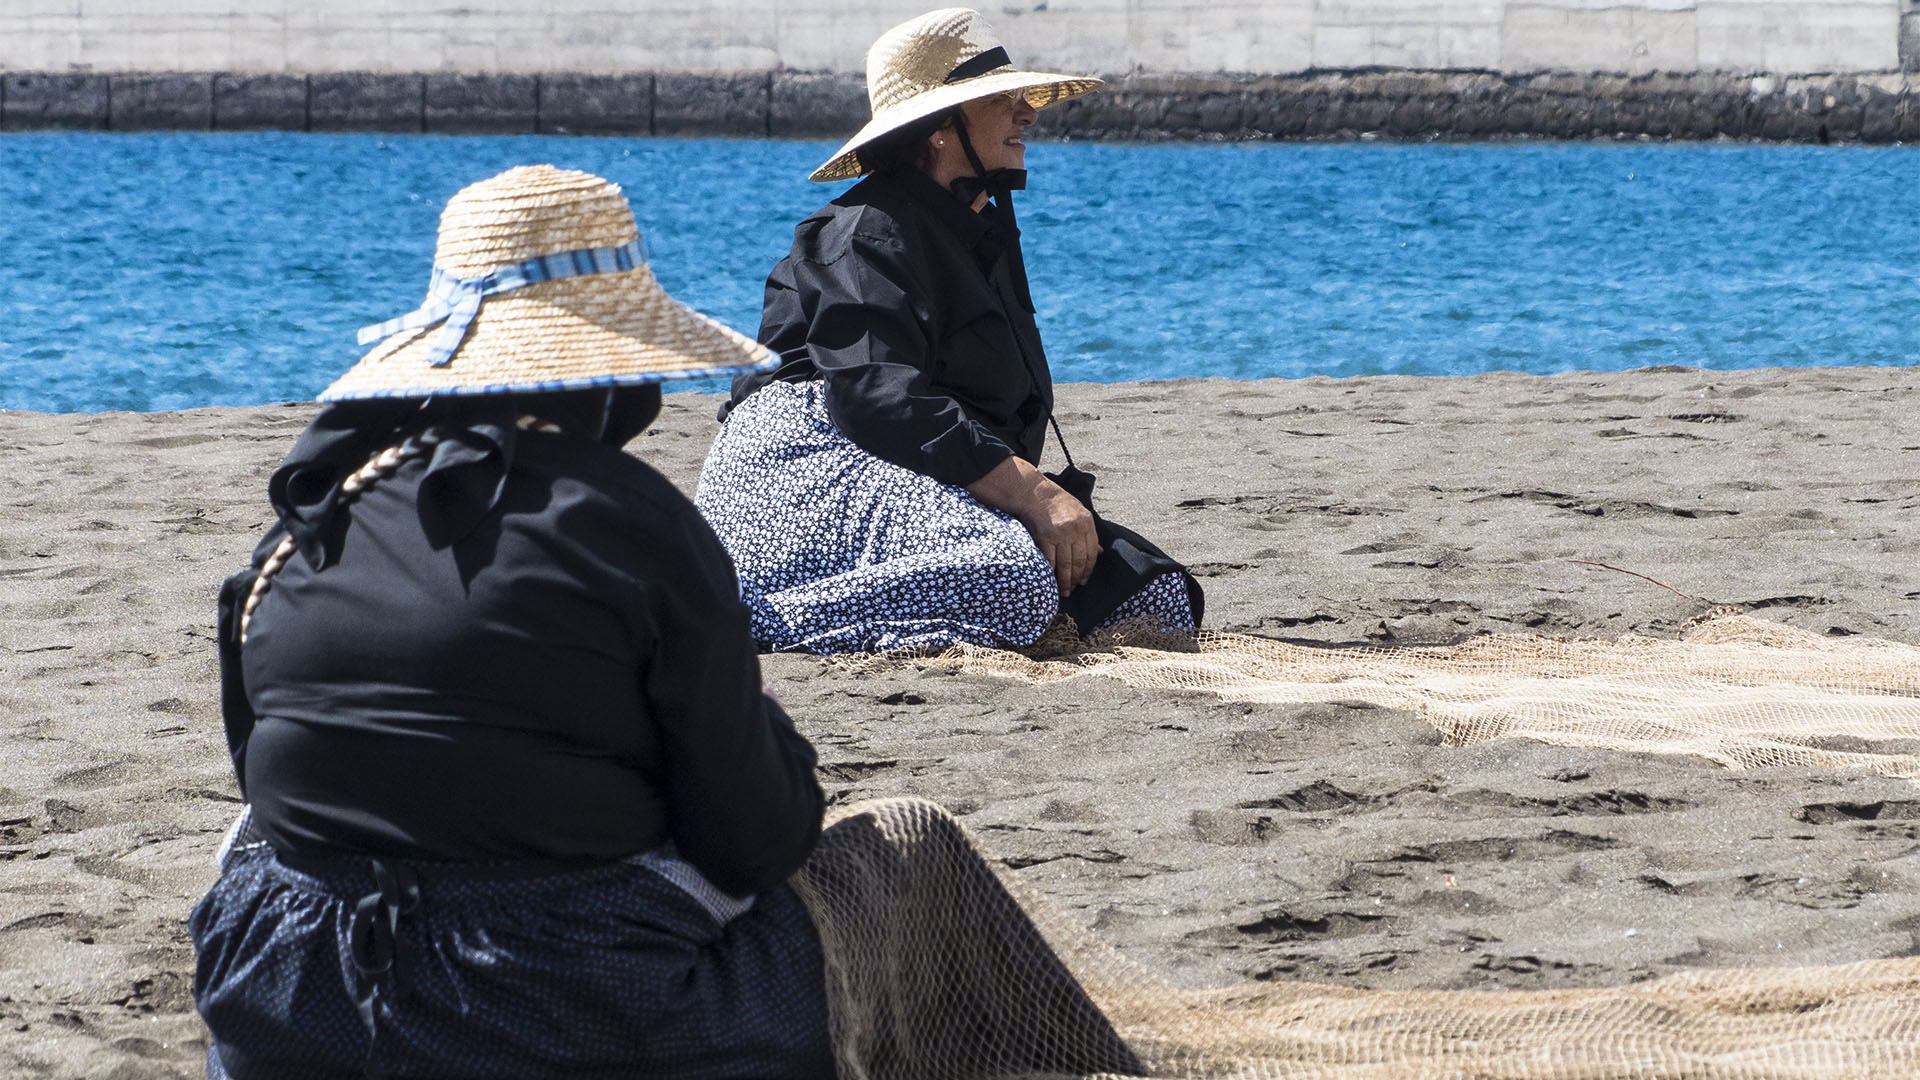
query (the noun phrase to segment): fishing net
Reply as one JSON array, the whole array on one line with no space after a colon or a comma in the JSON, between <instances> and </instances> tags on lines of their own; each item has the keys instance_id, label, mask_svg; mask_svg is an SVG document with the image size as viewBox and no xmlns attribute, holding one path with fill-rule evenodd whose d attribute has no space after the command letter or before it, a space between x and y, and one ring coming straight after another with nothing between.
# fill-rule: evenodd
<instances>
[{"instance_id":1,"label":"fishing net","mask_svg":"<svg viewBox=\"0 0 1920 1080\"><path fill-rule=\"evenodd\" d=\"M1177 988L1133 964L984 859L965 829L930 802L886 799L843 809L795 884L821 932L842 1079L1137 1075L1405 1080L1437 1078L1822 1078L1920 1075L1920 957L1819 968L1698 971L1616 988L1520 992L1374 991L1306 983L1266 982L1204 992ZM1033 657L968 647L912 657L915 662L1035 681L1099 674L1139 686L1199 690L1242 701L1357 701L1419 713L1457 744L1514 736L1568 745L1701 755L1736 768L1790 764L1920 774L1920 648L1863 637L1833 639L1737 615L1705 622L1676 641L1638 637L1596 642L1499 635L1436 647L1332 647L1210 633L1172 635L1130 629Z\"/></svg>"},{"instance_id":2,"label":"fishing net","mask_svg":"<svg viewBox=\"0 0 1920 1080\"><path fill-rule=\"evenodd\" d=\"M1498 738L1525 738L1561 745L1700 755L1734 768L1790 765L1862 769L1900 777L1920 777L1920 648L1866 636L1832 638L1738 614L1705 621L1675 640L1633 636L1604 640L1489 635L1450 645L1419 647L1342 646L1284 642L1244 635L1120 628L1085 642L1021 654L967 646L911 657L916 663L1039 683L1085 675L1110 677L1138 687L1194 690L1246 702L1354 702L1414 712L1436 727L1450 744L1463 745ZM905 654L851 659L854 666L887 662Z\"/></svg>"},{"instance_id":3,"label":"fishing net","mask_svg":"<svg viewBox=\"0 0 1920 1080\"><path fill-rule=\"evenodd\" d=\"M1337 1080L1539 1080L1894 1077L1920 1073L1920 958L1903 958L1823 968L1699 971L1617 988L1521 992L1373 991L1307 983L1259 983L1211 992L1175 989L1073 925L1048 903L989 866L963 827L928 801L897 799L854 804L838 815L794 885L813 915L823 946L840 1080L898 1080L1129 1075Z\"/></svg>"}]
</instances>

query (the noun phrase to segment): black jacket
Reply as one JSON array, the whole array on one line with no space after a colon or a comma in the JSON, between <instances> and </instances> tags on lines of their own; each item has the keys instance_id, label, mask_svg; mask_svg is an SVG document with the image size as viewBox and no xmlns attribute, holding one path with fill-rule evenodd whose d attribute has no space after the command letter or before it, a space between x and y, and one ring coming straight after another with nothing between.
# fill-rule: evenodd
<instances>
[{"instance_id":1,"label":"black jacket","mask_svg":"<svg viewBox=\"0 0 1920 1080\"><path fill-rule=\"evenodd\" d=\"M223 697L236 770L261 832L281 851L460 861L598 862L648 850L668 839L718 886L741 895L775 885L802 864L817 836L823 807L812 749L761 687L757 657L729 557L690 502L653 469L613 447L571 435L521 432L484 515L452 543L423 527L428 461L412 459L344 509L322 570L297 554L275 578L239 649L237 609L255 575L237 575L222 594ZM283 531L277 526L255 555L256 569Z\"/></svg>"},{"instance_id":2,"label":"black jacket","mask_svg":"<svg viewBox=\"0 0 1920 1080\"><path fill-rule=\"evenodd\" d=\"M767 281L759 340L782 356L777 371L738 377L726 410L771 380L825 379L829 417L852 442L875 456L953 485L969 484L1015 453L1037 465L1053 400L1050 375L1034 319L1013 219L996 205L976 214L924 175L912 170L869 177L798 225L791 253L778 263Z\"/></svg>"}]
</instances>

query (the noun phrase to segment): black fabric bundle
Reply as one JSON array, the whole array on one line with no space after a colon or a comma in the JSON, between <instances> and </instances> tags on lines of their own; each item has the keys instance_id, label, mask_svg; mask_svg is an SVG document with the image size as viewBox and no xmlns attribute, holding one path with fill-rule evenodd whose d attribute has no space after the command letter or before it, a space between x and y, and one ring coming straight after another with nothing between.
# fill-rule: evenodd
<instances>
[{"instance_id":1,"label":"black fabric bundle","mask_svg":"<svg viewBox=\"0 0 1920 1080\"><path fill-rule=\"evenodd\" d=\"M1045 475L1086 507L1094 515L1096 534L1101 550L1089 579L1061 601L1061 611L1072 617L1082 632L1103 623L1121 604L1164 574L1178 574L1183 579L1195 626L1203 624L1205 599L1202 587L1184 565L1135 532L1102 518L1094 508L1092 496L1097 477L1069 463L1065 470Z\"/></svg>"}]
</instances>

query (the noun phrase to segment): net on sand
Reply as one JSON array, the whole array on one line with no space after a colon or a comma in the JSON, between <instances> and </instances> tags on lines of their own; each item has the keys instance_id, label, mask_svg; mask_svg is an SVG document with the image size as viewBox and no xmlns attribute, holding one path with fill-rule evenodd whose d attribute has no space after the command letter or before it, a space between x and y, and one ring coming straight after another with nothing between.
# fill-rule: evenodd
<instances>
[{"instance_id":1,"label":"net on sand","mask_svg":"<svg viewBox=\"0 0 1920 1080\"><path fill-rule=\"evenodd\" d=\"M1177 990L1122 957L985 861L963 827L930 802L898 799L853 804L838 815L794 885L812 914L823 944L832 1024L841 1080L904 1080L1125 1075L1353 1080L1538 1080L1899 1077L1920 1074L1920 958L1901 958L1823 968L1704 971L1615 988L1524 992L1372 991L1306 983L1261 983L1214 991Z\"/></svg>"},{"instance_id":2,"label":"net on sand","mask_svg":"<svg viewBox=\"0 0 1920 1080\"><path fill-rule=\"evenodd\" d=\"M917 663L1042 683L1086 674L1115 678L1134 686L1205 691L1229 700L1255 702L1358 702L1415 712L1457 746L1498 738L1525 738L1561 745L1700 755L1734 768L1790 765L1864 769L1900 777L1920 777L1920 648L1868 636L1831 637L1737 614L1703 622L1676 641L1632 635L1605 641L1492 634L1452 645L1417 647L1346 646L1291 643L1244 635L1116 630L1085 645L1036 656L965 646L913 657Z\"/></svg>"},{"instance_id":3,"label":"net on sand","mask_svg":"<svg viewBox=\"0 0 1920 1080\"><path fill-rule=\"evenodd\" d=\"M834 1032L843 1079L1123 1075L1306 1078L1337 1080L1886 1077L1920 1075L1920 957L1821 968L1699 971L1617 988L1521 992L1371 991L1305 983L1261 983L1214 991L1179 990L1129 962L982 858L966 830L929 802L890 799L844 809L794 884L812 912L825 949ZM1299 645L1243 636L1120 634L1044 658L963 647L914 661L1036 681L1097 674L1138 686L1195 689L1242 701L1359 701L1418 712L1456 743L1515 736L1571 745L1702 755L1736 768L1784 764L1860 768L1911 778L1920 772L1920 648L1863 637L1834 639L1739 616L1708 621L1676 641L1631 637L1599 642L1496 635L1446 647L1392 648Z\"/></svg>"}]
</instances>

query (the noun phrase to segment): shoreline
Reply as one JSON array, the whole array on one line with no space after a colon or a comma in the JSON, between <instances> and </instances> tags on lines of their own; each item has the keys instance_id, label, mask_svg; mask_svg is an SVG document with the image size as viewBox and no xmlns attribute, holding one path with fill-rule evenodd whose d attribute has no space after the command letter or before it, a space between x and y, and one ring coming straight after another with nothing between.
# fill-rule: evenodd
<instances>
[{"instance_id":1,"label":"shoreline","mask_svg":"<svg viewBox=\"0 0 1920 1080\"><path fill-rule=\"evenodd\" d=\"M831 800L914 794L948 805L1019 879L1153 972L1183 986L1295 979L1377 989L1531 989L1623 985L1690 969L1839 964L1920 950L1920 794L1908 780L1802 767L1733 771L1693 758L1496 741L1452 748L1414 714L1347 703L1247 704L1090 678L1036 686L896 662L854 674L810 656L768 656L765 677L816 747ZM1834 637L1859 633L1920 645L1919 437L1908 432L1920 369L1880 367L1511 374L1061 384L1059 420L1106 513L1190 563L1208 590L1211 627L1324 643L1418 644L1488 633L1668 638L1713 603ZM211 855L237 804L218 714L211 629L214 593L266 526L265 479L316 409L298 404L151 413L0 413L13 481L0 505L0 564L10 629L0 648L0 979L0 1072L8 1076L157 1078L197 1076L205 1036L192 1012L184 916L212 877ZM713 432L713 396L676 394L632 450L689 492ZM1663 581L1687 596L1577 560L1594 560Z\"/></svg>"},{"instance_id":2,"label":"shoreline","mask_svg":"<svg viewBox=\"0 0 1920 1080\"><path fill-rule=\"evenodd\" d=\"M1358 68L1287 74L1121 74L1108 76L1105 91L1049 109L1046 134L1056 138L1153 141L1353 138L1744 139L1777 142L1902 142L1920 139L1920 72L1655 72L1643 74ZM760 137L845 137L869 118L860 74L757 71L710 75L674 72L503 74L344 72L305 74L252 74L215 71L74 73L18 71L0 72L0 130L257 130L479 134L717 135Z\"/></svg>"},{"instance_id":3,"label":"shoreline","mask_svg":"<svg viewBox=\"0 0 1920 1080\"><path fill-rule=\"evenodd\" d=\"M1619 379L1655 375L1734 375L1759 373L1870 372L1890 375L1903 372L1920 372L1920 359L1914 365L1868 364L1711 368L1682 365L1658 365L1620 370L1585 369L1539 374L1507 368L1456 374L1376 373L1349 375L1327 375L1238 377L1223 375L1179 375L1156 379L1132 379L1109 382L1057 380L1054 385L1062 394L1063 411L1066 397L1081 389L1096 396L1119 388L1235 386L1344 384L1372 380L1400 380L1441 383L1488 378L1547 380L1582 378ZM190 416L216 410L233 410L318 408L315 402L285 399L254 404L212 404L165 409L107 409L63 411L0 408L0 417L135 417ZM710 418L727 392L670 387L683 384L663 383L663 397L669 402L689 403L695 415ZM629 444L630 451L640 444Z\"/></svg>"}]
</instances>

